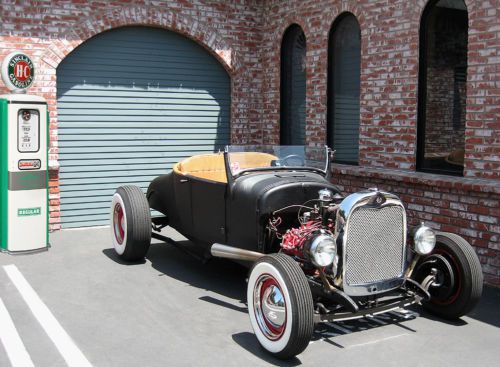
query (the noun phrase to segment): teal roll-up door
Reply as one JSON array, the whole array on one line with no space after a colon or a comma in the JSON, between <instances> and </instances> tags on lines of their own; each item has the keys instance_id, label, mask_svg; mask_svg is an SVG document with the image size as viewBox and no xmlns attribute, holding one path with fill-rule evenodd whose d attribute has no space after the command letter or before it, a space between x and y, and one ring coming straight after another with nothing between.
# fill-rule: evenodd
<instances>
[{"instance_id":1,"label":"teal roll-up door","mask_svg":"<svg viewBox=\"0 0 500 367\"><path fill-rule=\"evenodd\" d=\"M57 68L57 95L61 209L62 228L103 225L109 223L109 207L112 195L117 187L127 184L138 185L145 190L152 179L169 171L174 163L190 155L217 151L230 141L230 78L220 63L202 47L191 40L168 30L145 27L125 27L103 33L87 41L72 52Z\"/></svg>"}]
</instances>

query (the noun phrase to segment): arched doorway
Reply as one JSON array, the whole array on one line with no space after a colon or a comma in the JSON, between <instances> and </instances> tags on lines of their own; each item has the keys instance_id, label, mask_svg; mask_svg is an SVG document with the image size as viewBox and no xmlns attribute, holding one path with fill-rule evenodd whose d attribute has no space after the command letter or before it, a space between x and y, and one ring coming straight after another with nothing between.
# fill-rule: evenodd
<instances>
[{"instance_id":1,"label":"arched doorway","mask_svg":"<svg viewBox=\"0 0 500 367\"><path fill-rule=\"evenodd\" d=\"M61 223L63 228L90 226L107 224L110 200L115 188L125 184L135 184L145 189L152 178L168 171L174 163L189 155L217 151L230 141L230 77L220 63L202 47L193 41L173 32L158 28L134 26L115 29L100 34L85 42L64 59L57 69L57 95L61 206Z\"/></svg>"}]
</instances>

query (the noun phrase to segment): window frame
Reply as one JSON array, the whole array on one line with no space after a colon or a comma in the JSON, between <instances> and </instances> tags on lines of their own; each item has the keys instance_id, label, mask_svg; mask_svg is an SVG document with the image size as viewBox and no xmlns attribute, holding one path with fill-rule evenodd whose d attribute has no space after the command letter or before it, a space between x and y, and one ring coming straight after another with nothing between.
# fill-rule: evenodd
<instances>
[{"instance_id":1,"label":"window frame","mask_svg":"<svg viewBox=\"0 0 500 367\"><path fill-rule=\"evenodd\" d=\"M307 54L307 40L304 31L300 25L294 23L289 26L284 33L282 38L280 54L280 63L281 67L280 76L280 145L305 145L305 140L306 121L304 121L304 134L303 141L295 140L293 135L294 119L292 108L292 102L296 92L293 87L293 81L294 75L293 73L295 57L294 53L296 48L296 44L301 36L304 38L304 58ZM304 104L306 103L307 83L304 84ZM306 67L304 71L307 77Z\"/></svg>"},{"instance_id":2,"label":"window frame","mask_svg":"<svg viewBox=\"0 0 500 367\"><path fill-rule=\"evenodd\" d=\"M426 5L424 9L420 20L419 37L418 81L417 106L416 137L416 171L419 172L439 174L453 176L464 177L465 163L462 170L448 170L444 168L435 168L425 167L425 145L426 141L427 109L428 95L427 91L428 85L427 81L429 60L428 34L428 30L431 12L436 6L440 0L430 0ZM468 63L468 58L465 69L465 75L467 75ZM464 151L465 149L465 137L466 135L464 130ZM466 8L467 18L469 18L469 12ZM469 28L467 25L467 38L469 33ZM466 7L465 0L455 0L462 1ZM466 53L468 57L468 45L467 45ZM455 121L449 122L454 125ZM468 105L465 103L465 110ZM467 88L467 79L465 82Z\"/></svg>"},{"instance_id":3,"label":"window frame","mask_svg":"<svg viewBox=\"0 0 500 367\"><path fill-rule=\"evenodd\" d=\"M356 16L350 12L344 12L335 19L330 28L328 38L328 47L327 52L328 56L327 73L327 118L326 139L327 145L333 149L335 149L334 142L334 132L335 124L338 123L335 119L335 108L334 104L335 94L335 59L339 57L335 53L336 31L345 19L351 17L356 21L359 40L359 80L358 93L359 103L361 98L361 73L362 45L361 26ZM358 105L358 138L357 145L358 155L356 161L348 160L337 160L334 155L333 163L346 164L354 166L359 166L359 150L360 146L359 133L361 118L361 110L360 105Z\"/></svg>"}]
</instances>

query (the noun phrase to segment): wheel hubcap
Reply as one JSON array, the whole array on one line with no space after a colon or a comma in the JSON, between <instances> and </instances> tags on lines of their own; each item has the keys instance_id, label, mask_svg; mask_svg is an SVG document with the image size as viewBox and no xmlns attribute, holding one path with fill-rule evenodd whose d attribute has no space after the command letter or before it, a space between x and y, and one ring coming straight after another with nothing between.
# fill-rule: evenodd
<instances>
[{"instance_id":1,"label":"wheel hubcap","mask_svg":"<svg viewBox=\"0 0 500 367\"><path fill-rule=\"evenodd\" d=\"M443 250L439 249L435 253L431 255L421 264L417 270L417 275L416 280L421 281L428 274L434 271L436 278L434 282L429 289L429 292L433 303L444 305L452 303L457 297L461 287L461 283L460 274L452 257Z\"/></svg>"},{"instance_id":2,"label":"wheel hubcap","mask_svg":"<svg viewBox=\"0 0 500 367\"><path fill-rule=\"evenodd\" d=\"M285 328L287 316L285 299L282 291L276 279L270 275L266 274L260 277L257 281L254 290L254 307L256 319L260 329L267 338L271 340L277 340L283 335Z\"/></svg>"},{"instance_id":3,"label":"wheel hubcap","mask_svg":"<svg viewBox=\"0 0 500 367\"><path fill-rule=\"evenodd\" d=\"M114 208L113 213L113 222L114 234L117 241L120 245L123 244L124 239L125 235L125 229L124 231L125 225L125 220L122 206L118 203L117 203Z\"/></svg>"}]
</instances>

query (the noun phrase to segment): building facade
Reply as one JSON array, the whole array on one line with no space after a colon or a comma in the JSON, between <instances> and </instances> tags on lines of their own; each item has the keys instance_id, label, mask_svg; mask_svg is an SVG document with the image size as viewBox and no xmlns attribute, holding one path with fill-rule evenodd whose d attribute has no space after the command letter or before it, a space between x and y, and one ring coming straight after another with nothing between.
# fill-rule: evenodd
<instances>
[{"instance_id":1,"label":"building facade","mask_svg":"<svg viewBox=\"0 0 500 367\"><path fill-rule=\"evenodd\" d=\"M456 232L471 242L480 257L487 283L500 286L500 56L500 18L497 1L462 0L362 1L339 0L291 1L260 0L216 1L116 1L38 0L23 2L2 0L0 12L0 58L17 49L28 53L38 66L34 87L28 92L46 97L50 112L50 221L52 229L106 224L110 193L125 182L143 185L185 155L216 149L227 143L331 145L336 151L332 180L345 191L350 192L373 186L397 193L407 205L411 225L424 220L437 230Z\"/></svg>"}]
</instances>

